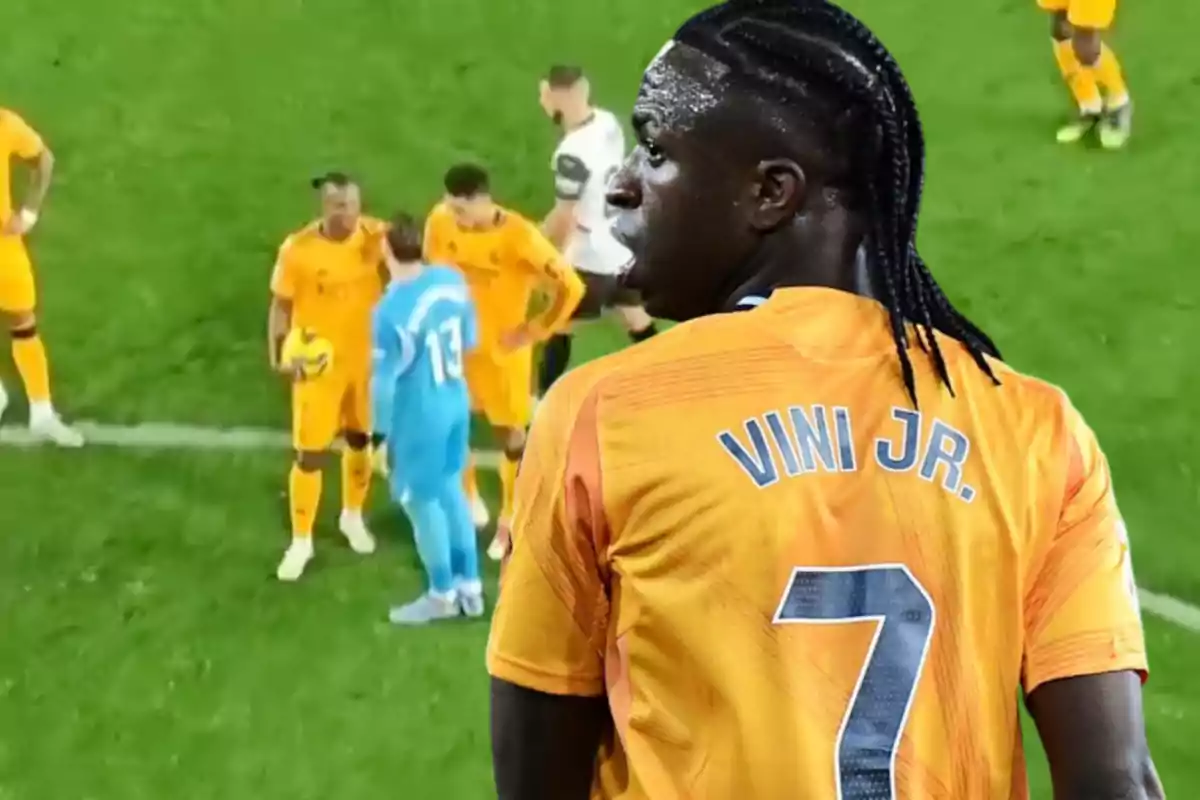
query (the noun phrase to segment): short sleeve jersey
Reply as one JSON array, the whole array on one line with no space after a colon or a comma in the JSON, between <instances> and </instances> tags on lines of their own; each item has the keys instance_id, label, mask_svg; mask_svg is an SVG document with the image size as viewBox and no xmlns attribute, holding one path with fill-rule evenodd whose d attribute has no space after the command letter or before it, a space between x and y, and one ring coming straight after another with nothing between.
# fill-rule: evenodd
<instances>
[{"instance_id":1,"label":"short sleeve jersey","mask_svg":"<svg viewBox=\"0 0 1200 800\"><path fill-rule=\"evenodd\" d=\"M601 759L596 798L747 797L777 799L1023 800L1027 795L1017 696L1057 678L1147 667L1127 537L1115 502L1108 466L1093 434L1061 390L993 361L1001 386L992 385L959 342L939 337L957 397L942 388L925 354L911 350L921 408L916 411L899 380L886 312L873 301L828 289L788 289L751 311L704 318L570 373L545 397L534 424L516 488L512 538L490 641L488 663L492 676L541 692L607 696L619 736Z\"/></svg>"},{"instance_id":2,"label":"short sleeve jersey","mask_svg":"<svg viewBox=\"0 0 1200 800\"><path fill-rule=\"evenodd\" d=\"M13 159L31 160L38 157L45 150L45 145L38 133L15 112L0 107L0 225L4 224L13 213L11 175L11 163Z\"/></svg>"},{"instance_id":3,"label":"short sleeve jersey","mask_svg":"<svg viewBox=\"0 0 1200 800\"><path fill-rule=\"evenodd\" d=\"M343 367L357 372L369 371L371 360L371 312L383 293L382 248L387 226L381 220L363 216L354 232L346 240L336 241L324 235L317 221L287 237L280 249L271 280L271 292L293 304L292 326L312 329L333 342L335 369Z\"/></svg>"},{"instance_id":4,"label":"short sleeve jersey","mask_svg":"<svg viewBox=\"0 0 1200 800\"><path fill-rule=\"evenodd\" d=\"M494 352L499 349L500 336L526 322L535 288L547 285L556 288L558 304L576 304L582 293L578 278L559 252L531 221L521 215L506 209L499 209L496 224L485 229L477 230L460 228L448 207L440 204L428 216L425 233L425 257L427 261L452 265L462 272L476 304L481 352ZM574 308L547 308L539 319L543 328L557 327Z\"/></svg>"}]
</instances>

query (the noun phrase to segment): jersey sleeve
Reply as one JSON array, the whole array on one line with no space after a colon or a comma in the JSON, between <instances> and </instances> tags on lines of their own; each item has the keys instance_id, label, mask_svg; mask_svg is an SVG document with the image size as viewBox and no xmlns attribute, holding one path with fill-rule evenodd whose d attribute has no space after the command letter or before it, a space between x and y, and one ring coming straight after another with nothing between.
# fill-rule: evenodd
<instances>
[{"instance_id":1,"label":"jersey sleeve","mask_svg":"<svg viewBox=\"0 0 1200 800\"><path fill-rule=\"evenodd\" d=\"M577 155L567 152L559 152L555 157L553 167L555 175L555 192L557 199L565 201L577 201L582 198L588 183L592 176L590 169L584 160Z\"/></svg>"},{"instance_id":2,"label":"jersey sleeve","mask_svg":"<svg viewBox=\"0 0 1200 800\"><path fill-rule=\"evenodd\" d=\"M23 160L28 160L36 158L41 155L46 148L43 140L40 136L25 120L15 113L11 112L4 112L4 126L12 153Z\"/></svg>"},{"instance_id":3,"label":"jersey sleeve","mask_svg":"<svg viewBox=\"0 0 1200 800\"><path fill-rule=\"evenodd\" d=\"M521 269L536 279L550 296L550 301L545 309L530 322L535 334L541 337L547 337L562 329L568 322L585 294L584 283L575 270L536 226L526 221L520 226L513 243L515 248L514 259Z\"/></svg>"},{"instance_id":4,"label":"jersey sleeve","mask_svg":"<svg viewBox=\"0 0 1200 800\"><path fill-rule=\"evenodd\" d=\"M293 240L290 236L279 249L273 269L270 285L271 293L284 300L293 300L297 292L297 282Z\"/></svg>"},{"instance_id":5,"label":"jersey sleeve","mask_svg":"<svg viewBox=\"0 0 1200 800\"><path fill-rule=\"evenodd\" d=\"M529 689L555 695L600 696L604 691L604 664L609 614L608 596L607 527L602 506L594 397L574 373L559 381L540 405L518 473L511 531L511 549L502 568L501 586L488 647L487 666L491 676Z\"/></svg>"},{"instance_id":6,"label":"jersey sleeve","mask_svg":"<svg viewBox=\"0 0 1200 800\"><path fill-rule=\"evenodd\" d=\"M1138 671L1145 679L1148 669L1136 584L1134 580L1128 536L1116 504L1108 464L1094 435L1077 412L1067 404L1065 427L1067 477L1061 513L1026 592L1025 619L1024 686L1027 694L1043 683L1058 679L1126 670Z\"/></svg>"},{"instance_id":7,"label":"jersey sleeve","mask_svg":"<svg viewBox=\"0 0 1200 800\"><path fill-rule=\"evenodd\" d=\"M415 344L410 333L392 320L386 303L380 303L373 314L372 328L371 417L373 421L373 432L389 436L393 418L395 391L399 379L412 365L415 355Z\"/></svg>"}]
</instances>

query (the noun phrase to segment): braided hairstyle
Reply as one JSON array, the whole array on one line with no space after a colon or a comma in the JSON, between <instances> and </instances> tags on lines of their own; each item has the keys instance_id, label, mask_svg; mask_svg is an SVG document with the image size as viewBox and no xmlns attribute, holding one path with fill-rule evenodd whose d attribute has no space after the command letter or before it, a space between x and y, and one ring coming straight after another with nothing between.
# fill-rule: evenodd
<instances>
[{"instance_id":1,"label":"braided hairstyle","mask_svg":"<svg viewBox=\"0 0 1200 800\"><path fill-rule=\"evenodd\" d=\"M915 405L917 401L914 371L908 355L910 323L919 346L929 354L942 383L954 394L948 368L934 333L935 329L963 343L979 368L996 384L1000 383L985 355L999 358L999 352L989 337L950 303L915 248L917 220L924 179L924 142L920 120L910 88L892 55L865 25L852 14L824 0L731 0L693 16L677 33L675 40L696 48L730 68L732 80L751 84L756 92L782 107L817 104L831 122L822 133L829 150L844 153L844 176L854 196L864 203L870 224L866 245L872 277L881 286L905 386ZM838 171L837 160L825 169Z\"/></svg>"}]
</instances>

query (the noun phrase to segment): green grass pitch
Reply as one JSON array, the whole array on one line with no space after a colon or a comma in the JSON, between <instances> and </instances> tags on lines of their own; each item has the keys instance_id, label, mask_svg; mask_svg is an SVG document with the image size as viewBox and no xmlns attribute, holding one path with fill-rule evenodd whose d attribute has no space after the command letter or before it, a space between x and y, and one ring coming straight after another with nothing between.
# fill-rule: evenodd
<instances>
[{"instance_id":1,"label":"green grass pitch","mask_svg":"<svg viewBox=\"0 0 1200 800\"><path fill-rule=\"evenodd\" d=\"M60 173L34 242L60 406L72 417L123 423L167 421L217 426L285 424L286 394L266 370L263 338L269 269L281 237L313 213L307 177L334 166L363 176L368 203L378 212L429 207L448 162L469 158L487 163L502 199L535 216L551 203L548 159L556 135L536 104L536 78L550 61L576 61L590 69L601 103L626 113L641 70L696 0L495 3L482 0L106 0L0 1L0 104L19 109L47 136L59 157ZM384 541L378 556L360 562L326 534L310 576L293 588L275 584L271 573L285 543L282 452L0 451L0 800L195 800L413 797L471 800L490 797L482 623L397 632L383 622L386 604L416 592L421 581L407 533L378 497L371 516ZM949 292L1002 345L1011 362L1065 385L1100 434L1113 464L1143 586L1195 603L1200 600L1198 368L1200 163L1192 130L1200 114L1200 72L1187 54L1200 21L1200 4L1127 3L1114 40L1129 75L1139 114L1132 148L1120 154L1058 147L1052 134L1066 103L1050 55L1047 24L1031 0L889 2L858 0L852 4L897 52L923 109L931 154L921 247ZM1180 798L1199 787L1200 694L1190 680L1200 660L1200 636L1151 617L1146 620L1154 674L1145 691L1149 732L1167 788ZM591 329L581 349L592 355L622 344L615 329ZM1049 797L1043 764L1036 762L1035 797ZM329 531L337 502L331 487L322 518Z\"/></svg>"}]
</instances>

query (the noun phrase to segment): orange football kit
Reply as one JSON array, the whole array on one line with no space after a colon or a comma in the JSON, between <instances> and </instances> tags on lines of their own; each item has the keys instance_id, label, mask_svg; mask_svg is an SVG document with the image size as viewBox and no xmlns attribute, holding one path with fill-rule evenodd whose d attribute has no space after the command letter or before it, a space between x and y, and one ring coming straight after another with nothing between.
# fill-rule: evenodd
<instances>
[{"instance_id":1,"label":"orange football kit","mask_svg":"<svg viewBox=\"0 0 1200 800\"><path fill-rule=\"evenodd\" d=\"M342 430L370 433L371 314L385 286L381 272L383 238L386 227L382 221L363 217L356 231L345 241L334 241L324 236L317 221L289 236L281 247L270 286L273 294L292 303L292 327L310 329L333 344L333 367L318 378L296 382L293 392L293 437L295 450L317 452L328 450Z\"/></svg>"},{"instance_id":2,"label":"orange football kit","mask_svg":"<svg viewBox=\"0 0 1200 800\"><path fill-rule=\"evenodd\" d=\"M703 318L570 373L549 393L538 413L517 482L512 540L489 644L488 670L496 678L551 695L607 696L618 734L601 755L593 797L647 800L835 800L1021 800L1028 797L1017 697L1055 679L1121 670L1148 670L1125 530L1114 499L1108 466L1093 434L1061 390L994 363L1003 385L996 388L957 341L940 338L957 398L941 386L927 358L914 357L919 411L902 388L886 312L876 302L825 288L782 289L754 311Z\"/></svg>"},{"instance_id":3,"label":"orange football kit","mask_svg":"<svg viewBox=\"0 0 1200 800\"><path fill-rule=\"evenodd\" d=\"M431 211L425 230L425 260L452 265L462 270L476 304L479 324L479 347L465 357L465 373L475 412L482 412L493 426L522 429L529 424L532 414L532 346L508 352L499 343L502 336L526 323L534 290L548 285L556 290L555 301L531 322L537 338L546 338L566 325L585 291L580 277L533 223L515 212L501 209L497 225L480 231L460 228L447 206L440 204Z\"/></svg>"},{"instance_id":4,"label":"orange football kit","mask_svg":"<svg viewBox=\"0 0 1200 800\"><path fill-rule=\"evenodd\" d=\"M33 160L46 149L42 139L22 118L12 111L0 109L0 230L7 223L14 211L12 204L11 159ZM0 235L0 311L13 312L30 312L36 307L36 289L31 261L21 236Z\"/></svg>"}]
</instances>

